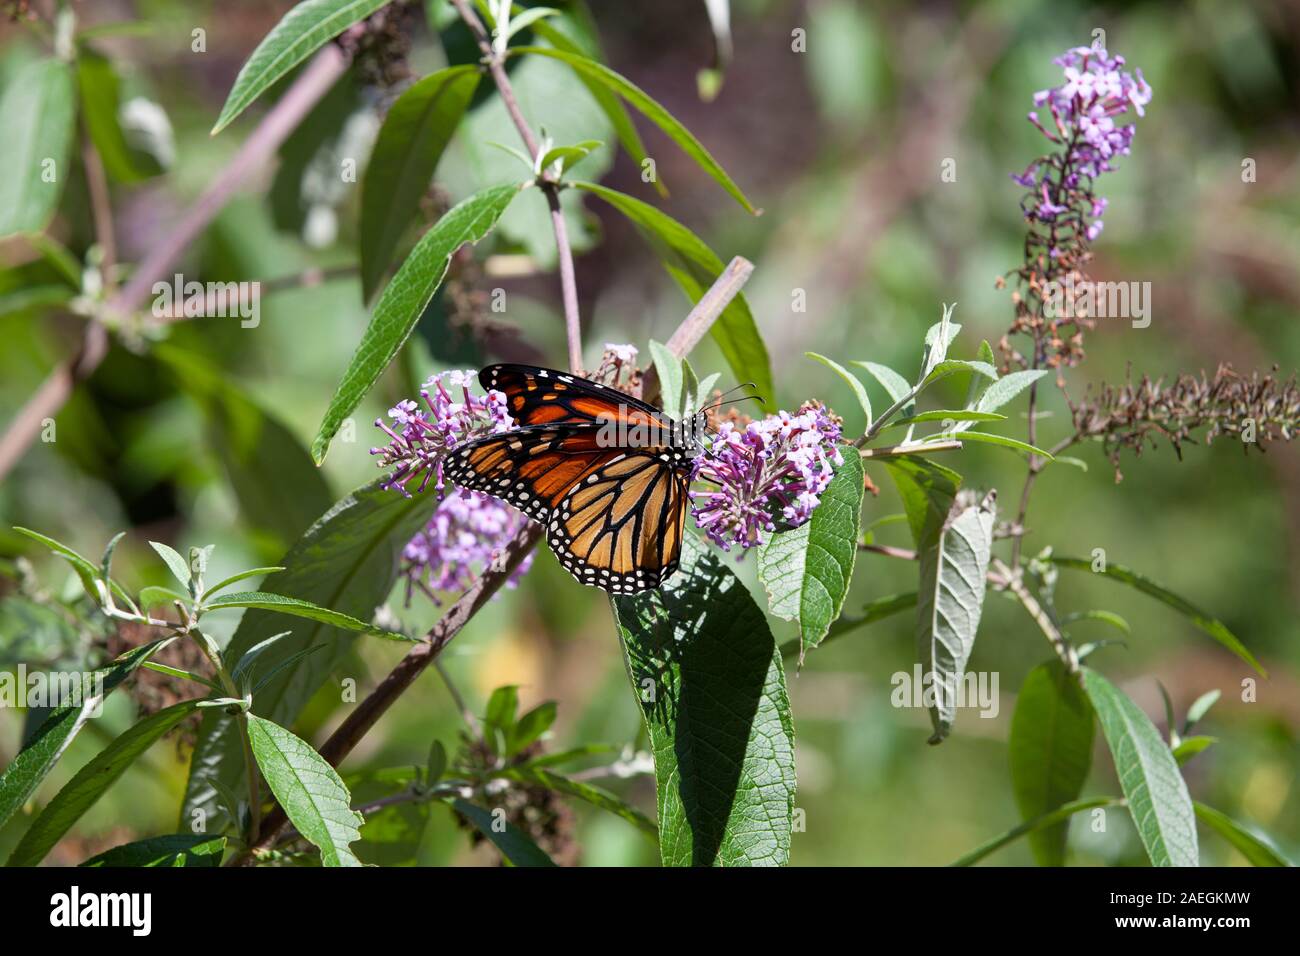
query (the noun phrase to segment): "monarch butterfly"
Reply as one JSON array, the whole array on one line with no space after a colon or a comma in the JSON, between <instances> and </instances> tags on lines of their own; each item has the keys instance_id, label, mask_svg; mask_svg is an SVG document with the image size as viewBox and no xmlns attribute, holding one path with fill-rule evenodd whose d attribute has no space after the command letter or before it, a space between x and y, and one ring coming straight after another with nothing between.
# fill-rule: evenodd
<instances>
[{"instance_id":1,"label":"monarch butterfly","mask_svg":"<svg viewBox=\"0 0 1300 956\"><path fill-rule=\"evenodd\" d=\"M546 527L548 544L563 566L579 583L626 595L659 586L678 568L692 462L698 453L706 416L701 412L683 425L652 405L604 385L553 369L516 365L494 365L479 371L481 386L503 392L516 428L472 441L454 451L444 463L444 476L466 489L483 492L506 501Z\"/></svg>"}]
</instances>

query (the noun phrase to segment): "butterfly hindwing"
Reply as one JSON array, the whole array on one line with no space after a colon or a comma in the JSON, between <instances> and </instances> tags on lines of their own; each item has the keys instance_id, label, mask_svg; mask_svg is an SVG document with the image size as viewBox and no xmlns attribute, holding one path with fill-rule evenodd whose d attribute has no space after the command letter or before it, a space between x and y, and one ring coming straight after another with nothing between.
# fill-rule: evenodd
<instances>
[{"instance_id":1,"label":"butterfly hindwing","mask_svg":"<svg viewBox=\"0 0 1300 956\"><path fill-rule=\"evenodd\" d=\"M689 480L685 471L675 465L671 449L634 449L621 452L591 472L568 492L553 510L547 523L547 542L559 560L577 581L616 593L632 593L660 586L677 568Z\"/></svg>"}]
</instances>

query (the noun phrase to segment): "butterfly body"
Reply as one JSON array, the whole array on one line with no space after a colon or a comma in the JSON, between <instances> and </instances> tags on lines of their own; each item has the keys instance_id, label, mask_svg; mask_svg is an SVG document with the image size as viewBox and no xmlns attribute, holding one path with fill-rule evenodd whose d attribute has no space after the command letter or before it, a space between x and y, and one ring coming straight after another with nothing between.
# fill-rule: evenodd
<instances>
[{"instance_id":1,"label":"butterfly body","mask_svg":"<svg viewBox=\"0 0 1300 956\"><path fill-rule=\"evenodd\" d=\"M498 497L546 526L548 544L569 573L581 583L621 595L658 587L677 569L693 461L700 450L703 416L679 424L655 407L616 390L557 370L515 365L497 365L480 371L482 387L503 392L516 428L475 440L451 453L444 466L444 475L461 487Z\"/></svg>"}]
</instances>

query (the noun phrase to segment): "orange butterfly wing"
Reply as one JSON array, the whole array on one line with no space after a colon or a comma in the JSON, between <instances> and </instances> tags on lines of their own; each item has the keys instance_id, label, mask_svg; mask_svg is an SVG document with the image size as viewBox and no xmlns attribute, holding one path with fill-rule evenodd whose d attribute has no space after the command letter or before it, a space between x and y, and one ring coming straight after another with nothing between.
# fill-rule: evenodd
<instances>
[{"instance_id":1,"label":"orange butterfly wing","mask_svg":"<svg viewBox=\"0 0 1300 956\"><path fill-rule=\"evenodd\" d=\"M525 365L501 364L487 367L480 371L479 380L484 389L493 389L504 393L508 410L517 427L599 423L610 420L621 420L628 426L653 425L663 429L671 427L673 421L649 404L610 387L557 370Z\"/></svg>"},{"instance_id":2,"label":"orange butterfly wing","mask_svg":"<svg viewBox=\"0 0 1300 956\"><path fill-rule=\"evenodd\" d=\"M577 581L615 593L632 593L661 585L677 568L689 486L689 458L679 450L664 447L631 449L605 446L599 440L600 424L532 425L478 439L451 453L444 466L444 475L458 485L500 498L547 526L547 542L565 568Z\"/></svg>"}]
</instances>

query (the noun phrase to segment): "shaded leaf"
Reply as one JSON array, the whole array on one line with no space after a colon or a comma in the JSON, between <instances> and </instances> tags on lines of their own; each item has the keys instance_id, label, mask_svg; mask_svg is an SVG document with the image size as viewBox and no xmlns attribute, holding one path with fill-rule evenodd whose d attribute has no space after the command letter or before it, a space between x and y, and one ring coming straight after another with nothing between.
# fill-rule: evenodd
<instances>
[{"instance_id":1,"label":"shaded leaf","mask_svg":"<svg viewBox=\"0 0 1300 956\"><path fill-rule=\"evenodd\" d=\"M0 827L4 824L32 795L88 720L96 715L106 697L169 639L162 639L132 649L92 675L79 704L66 704L52 710L0 776ZM96 693L97 684L101 692Z\"/></svg>"},{"instance_id":2,"label":"shaded leaf","mask_svg":"<svg viewBox=\"0 0 1300 956\"><path fill-rule=\"evenodd\" d=\"M192 700L173 705L144 718L116 738L79 770L50 801L28 829L8 860L6 866L36 866L77 821L127 769L134 761L162 736L195 711L198 701Z\"/></svg>"},{"instance_id":3,"label":"shaded leaf","mask_svg":"<svg viewBox=\"0 0 1300 956\"><path fill-rule=\"evenodd\" d=\"M359 619L369 619L387 597L395 581L402 548L426 522L435 502L422 494L409 498L370 485L344 498L318 520L279 562L287 569L265 579L264 589L337 610ZM258 692L252 711L282 725L292 724L306 703L352 649L357 634L310 619L292 628L292 633L258 655L258 669L264 674L309 647L320 645L325 650L299 658ZM211 821L219 811L218 784L236 794L248 789L233 717L220 711L207 711L200 728L181 817L181 829L188 828L192 813L201 808L208 816L210 833L215 829ZM246 611L223 653L227 661L238 661L252 648L287 629L284 615L255 608Z\"/></svg>"},{"instance_id":4,"label":"shaded leaf","mask_svg":"<svg viewBox=\"0 0 1300 956\"><path fill-rule=\"evenodd\" d=\"M1053 659L1032 669L1019 690L1012 719L1008 747L1013 790L1022 816L1028 822L1078 798L1090 769L1095 720L1092 708L1078 681L1071 676L1061 661ZM1041 866L1060 866L1064 864L1068 826L1064 823L1041 827L1028 835L1034 855Z\"/></svg>"},{"instance_id":5,"label":"shaded leaf","mask_svg":"<svg viewBox=\"0 0 1300 956\"><path fill-rule=\"evenodd\" d=\"M363 297L368 302L376 289L438 166L438 162L472 99L481 75L478 65L454 66L426 76L408 88L390 107L374 146L363 180L359 240Z\"/></svg>"},{"instance_id":6,"label":"shaded leaf","mask_svg":"<svg viewBox=\"0 0 1300 956\"><path fill-rule=\"evenodd\" d=\"M175 834L148 838L112 848L85 861L79 866L89 868L115 868L120 867L141 868L164 867L216 867L220 865L227 841L225 837L202 834Z\"/></svg>"},{"instance_id":7,"label":"shaded leaf","mask_svg":"<svg viewBox=\"0 0 1300 956\"><path fill-rule=\"evenodd\" d=\"M612 600L633 688L647 726L655 767L661 856L665 865L785 865L789 857L794 790L794 733L780 657L761 610L735 575L706 547L689 535L683 542L681 567L665 588Z\"/></svg>"},{"instance_id":8,"label":"shaded leaf","mask_svg":"<svg viewBox=\"0 0 1300 956\"><path fill-rule=\"evenodd\" d=\"M521 867L554 867L555 863L529 836L501 816L495 817L492 812L462 799L455 799L449 803L458 813L476 827L498 849L509 864Z\"/></svg>"}]
</instances>

